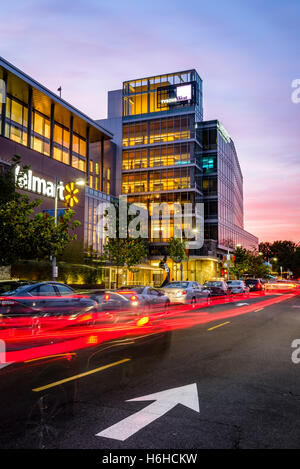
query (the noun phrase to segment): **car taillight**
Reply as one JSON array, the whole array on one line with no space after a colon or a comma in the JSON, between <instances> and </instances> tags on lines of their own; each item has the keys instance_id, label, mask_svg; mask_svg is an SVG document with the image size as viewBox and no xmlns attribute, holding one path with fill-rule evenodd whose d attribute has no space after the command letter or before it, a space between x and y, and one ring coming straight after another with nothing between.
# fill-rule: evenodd
<instances>
[{"instance_id":1,"label":"car taillight","mask_svg":"<svg viewBox=\"0 0 300 469\"><path fill-rule=\"evenodd\" d=\"M7 306L13 306L18 304L15 300L4 298L0 298L0 306L4 307Z\"/></svg>"},{"instance_id":2,"label":"car taillight","mask_svg":"<svg viewBox=\"0 0 300 469\"><path fill-rule=\"evenodd\" d=\"M261 284L258 284L257 287L259 289L263 288L262 287Z\"/></svg>"},{"instance_id":3,"label":"car taillight","mask_svg":"<svg viewBox=\"0 0 300 469\"><path fill-rule=\"evenodd\" d=\"M133 305L136 306L139 304L138 299L136 295L132 295L130 299Z\"/></svg>"},{"instance_id":4,"label":"car taillight","mask_svg":"<svg viewBox=\"0 0 300 469\"><path fill-rule=\"evenodd\" d=\"M183 291L179 294L184 295L188 294L187 293L187 291Z\"/></svg>"},{"instance_id":5,"label":"car taillight","mask_svg":"<svg viewBox=\"0 0 300 469\"><path fill-rule=\"evenodd\" d=\"M109 294L105 294L104 296L104 300L106 301L110 300L110 295Z\"/></svg>"}]
</instances>

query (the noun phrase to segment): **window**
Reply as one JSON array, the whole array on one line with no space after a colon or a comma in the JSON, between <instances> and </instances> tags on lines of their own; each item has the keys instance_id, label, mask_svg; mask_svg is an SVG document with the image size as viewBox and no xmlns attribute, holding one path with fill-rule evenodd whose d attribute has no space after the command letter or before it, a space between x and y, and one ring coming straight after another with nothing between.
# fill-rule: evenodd
<instances>
[{"instance_id":1,"label":"window","mask_svg":"<svg viewBox=\"0 0 300 469\"><path fill-rule=\"evenodd\" d=\"M35 150L48 156L50 155L50 120L49 118L34 110L32 118L32 123L33 135L31 141L31 147Z\"/></svg>"},{"instance_id":2,"label":"window","mask_svg":"<svg viewBox=\"0 0 300 469\"><path fill-rule=\"evenodd\" d=\"M78 157L73 154L72 157L72 165L73 167L82 171L85 172L86 163L85 160L82 159Z\"/></svg>"},{"instance_id":3,"label":"window","mask_svg":"<svg viewBox=\"0 0 300 469\"><path fill-rule=\"evenodd\" d=\"M55 285L55 286L58 290L61 296L67 295L71 295L75 293L74 292L71 288L64 285L58 284Z\"/></svg>"},{"instance_id":4,"label":"window","mask_svg":"<svg viewBox=\"0 0 300 469\"><path fill-rule=\"evenodd\" d=\"M27 134L28 114L28 110L26 106L10 97L7 97L6 110L6 117L7 119L5 131L5 136L10 139L18 143L25 145L27 145Z\"/></svg>"},{"instance_id":5,"label":"window","mask_svg":"<svg viewBox=\"0 0 300 469\"><path fill-rule=\"evenodd\" d=\"M34 296L56 296L56 292L52 284L42 284L30 290L30 294Z\"/></svg>"}]
</instances>

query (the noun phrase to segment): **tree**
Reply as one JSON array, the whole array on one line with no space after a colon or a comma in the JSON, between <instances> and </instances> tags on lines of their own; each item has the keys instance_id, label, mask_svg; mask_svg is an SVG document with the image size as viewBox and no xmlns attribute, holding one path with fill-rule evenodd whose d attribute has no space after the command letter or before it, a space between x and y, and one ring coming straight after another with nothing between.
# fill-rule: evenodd
<instances>
[{"instance_id":1,"label":"tree","mask_svg":"<svg viewBox=\"0 0 300 469\"><path fill-rule=\"evenodd\" d=\"M19 193L15 190L14 171L14 166L20 162L20 157L14 157L11 167L0 176L0 187L5 187L4 195L1 191L0 206L0 265L10 265L20 259L43 259L55 254L60 254L72 239L76 239L76 234L70 234L76 227L80 225L80 221L73 221L74 212L69 209L59 221L56 227L54 218L41 213L34 214L35 210L42 204L40 199L30 201L28 196ZM22 178L28 169L28 167L23 167L18 176Z\"/></svg>"},{"instance_id":2,"label":"tree","mask_svg":"<svg viewBox=\"0 0 300 469\"><path fill-rule=\"evenodd\" d=\"M233 265L230 270L230 271L233 275L239 279L248 271L250 264L250 252L245 249L241 247L237 247L235 251L235 260Z\"/></svg>"},{"instance_id":3,"label":"tree","mask_svg":"<svg viewBox=\"0 0 300 469\"><path fill-rule=\"evenodd\" d=\"M116 284L117 288L119 284L119 267L126 267L130 269L141 262L148 254L148 244L145 239L132 237L127 232L127 237L120 237L119 216L119 207L115 204L116 214L116 237L109 237L104 247L104 254L103 259L108 261L117 267L117 279ZM135 216L127 216L127 226L134 217Z\"/></svg>"},{"instance_id":4,"label":"tree","mask_svg":"<svg viewBox=\"0 0 300 469\"><path fill-rule=\"evenodd\" d=\"M241 247L237 247L235 253L235 260L234 264L231 268L230 272L239 279L246 274L258 278L264 278L270 274L270 270L268 266L264 262L263 257Z\"/></svg>"},{"instance_id":5,"label":"tree","mask_svg":"<svg viewBox=\"0 0 300 469\"><path fill-rule=\"evenodd\" d=\"M249 258L249 267L247 273L251 276L257 278L265 278L269 276L270 274L270 268L264 263L264 259L261 256L257 255L251 255Z\"/></svg>"},{"instance_id":6,"label":"tree","mask_svg":"<svg viewBox=\"0 0 300 469\"><path fill-rule=\"evenodd\" d=\"M109 260L111 264L117 266L117 288L119 284L119 267L128 267L129 269L138 264L143 259L147 257L148 253L148 248L144 240L140 238L135 239L129 237L125 238L109 238L107 242L104 247L104 253L105 257Z\"/></svg>"},{"instance_id":7,"label":"tree","mask_svg":"<svg viewBox=\"0 0 300 469\"><path fill-rule=\"evenodd\" d=\"M184 242L177 238L170 238L168 247L167 248L167 253L174 263L179 264L181 265L181 281L183 280L182 276L182 262L187 259L187 257L185 249L185 242Z\"/></svg>"},{"instance_id":8,"label":"tree","mask_svg":"<svg viewBox=\"0 0 300 469\"><path fill-rule=\"evenodd\" d=\"M272 244L269 242L263 242L259 244L259 253L260 251L263 255L263 259L266 261L268 261L274 256L272 248Z\"/></svg>"}]
</instances>

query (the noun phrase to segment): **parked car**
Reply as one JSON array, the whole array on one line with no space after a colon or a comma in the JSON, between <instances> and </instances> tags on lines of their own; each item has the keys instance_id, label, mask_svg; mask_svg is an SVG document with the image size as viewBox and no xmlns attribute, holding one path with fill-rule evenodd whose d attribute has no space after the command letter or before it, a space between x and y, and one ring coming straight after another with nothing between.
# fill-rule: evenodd
<instances>
[{"instance_id":1,"label":"parked car","mask_svg":"<svg viewBox=\"0 0 300 469\"><path fill-rule=\"evenodd\" d=\"M210 292L210 296L212 297L219 296L226 296L230 294L230 290L226 282L222 281L208 281L204 283L204 288L208 290Z\"/></svg>"},{"instance_id":2,"label":"parked car","mask_svg":"<svg viewBox=\"0 0 300 469\"><path fill-rule=\"evenodd\" d=\"M244 281L240 280L229 280L226 282L232 294L240 294L249 293L250 289L245 283Z\"/></svg>"},{"instance_id":3,"label":"parked car","mask_svg":"<svg viewBox=\"0 0 300 469\"><path fill-rule=\"evenodd\" d=\"M129 309L134 312L143 313L147 313L153 310L163 309L164 310L168 308L170 301L167 295L161 290L147 286L127 287L120 287L117 291L111 292L107 291L104 295L102 304L102 308L107 309L107 308L114 309Z\"/></svg>"},{"instance_id":4,"label":"parked car","mask_svg":"<svg viewBox=\"0 0 300 469\"><path fill-rule=\"evenodd\" d=\"M202 286L200 283L193 281L173 281L166 284L162 289L168 297L171 303L195 304L201 300L205 299L207 302L210 297L210 291Z\"/></svg>"},{"instance_id":5,"label":"parked car","mask_svg":"<svg viewBox=\"0 0 300 469\"><path fill-rule=\"evenodd\" d=\"M263 291L264 289L263 283L262 283L260 279L246 279L245 282L245 284L249 287L250 291Z\"/></svg>"},{"instance_id":6,"label":"parked car","mask_svg":"<svg viewBox=\"0 0 300 469\"><path fill-rule=\"evenodd\" d=\"M59 314L64 316L85 313L88 311L96 311L96 302L87 296L77 294L72 288L67 285L57 282L28 282L12 281L0 284L1 291L0 298L0 319L2 316L2 321L8 318L29 318L33 316L42 317L56 316Z\"/></svg>"}]
</instances>

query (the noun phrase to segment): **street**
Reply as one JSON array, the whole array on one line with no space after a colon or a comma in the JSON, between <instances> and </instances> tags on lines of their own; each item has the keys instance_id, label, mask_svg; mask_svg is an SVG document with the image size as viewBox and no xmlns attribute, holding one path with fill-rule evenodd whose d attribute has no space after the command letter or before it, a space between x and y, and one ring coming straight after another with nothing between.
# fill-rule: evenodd
<instances>
[{"instance_id":1,"label":"street","mask_svg":"<svg viewBox=\"0 0 300 469\"><path fill-rule=\"evenodd\" d=\"M129 449L143 448L158 449L241 448L295 448L299 445L300 421L297 410L299 405L300 365L292 362L292 341L300 337L300 296L288 293L284 295L272 295L252 298L238 302L215 305L200 311L194 311L193 315L202 314L205 321L192 327L173 331L170 348L163 356L142 358L139 363L132 364L127 386L120 387L117 381L112 380L107 389L101 390L100 381L110 380L107 370L79 379L79 391L74 416L67 420L53 447L60 448ZM166 409L158 402L163 392L187 386L193 401L191 406L188 395L183 403L173 403ZM23 447L22 438L9 442L2 447ZM115 437L100 435L116 424ZM121 440L121 432L130 433L128 426L133 424L138 426L132 429L132 435ZM156 400L158 404L148 411L144 410ZM149 395L155 393L156 397L149 399ZM139 412L137 418L131 417ZM127 418L124 424L118 424Z\"/></svg>"}]
</instances>

